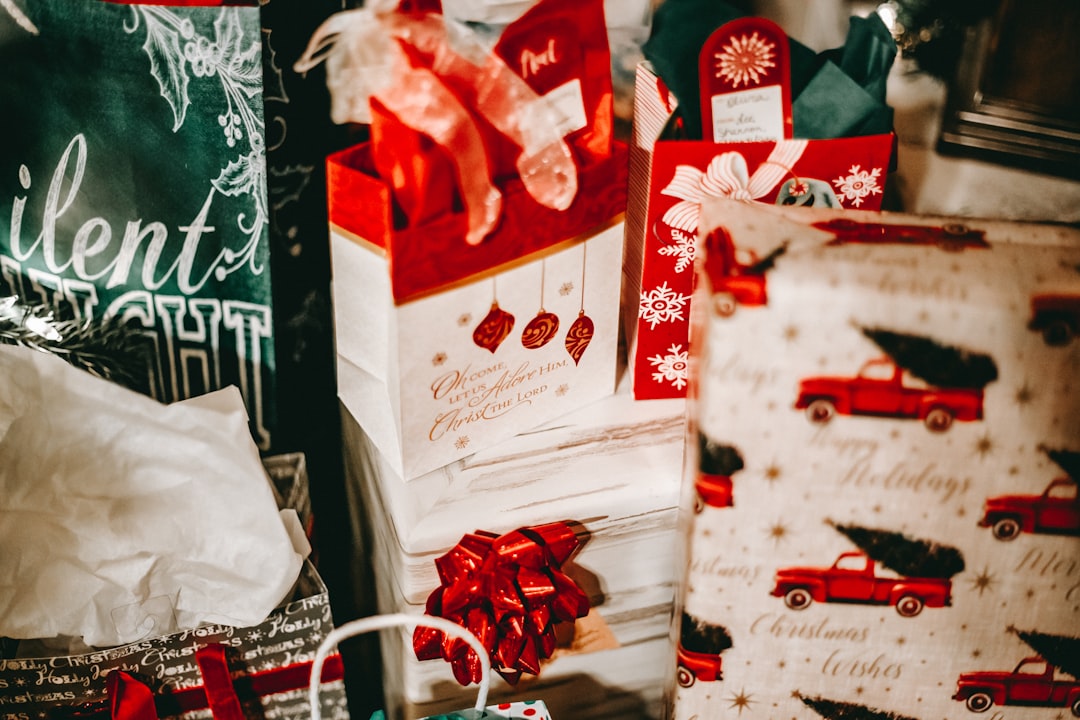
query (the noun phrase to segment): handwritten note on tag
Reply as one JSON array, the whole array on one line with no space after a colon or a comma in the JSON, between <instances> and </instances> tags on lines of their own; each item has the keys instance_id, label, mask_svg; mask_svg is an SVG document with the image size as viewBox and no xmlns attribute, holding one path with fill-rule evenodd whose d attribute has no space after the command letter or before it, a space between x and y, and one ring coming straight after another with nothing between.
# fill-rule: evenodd
<instances>
[{"instance_id":1,"label":"handwritten note on tag","mask_svg":"<svg viewBox=\"0 0 1080 720\"><path fill-rule=\"evenodd\" d=\"M699 58L702 118L704 131L715 142L776 141L792 137L792 127L789 48L786 34L775 23L760 17L745 17L726 23L715 31L703 45Z\"/></svg>"}]
</instances>

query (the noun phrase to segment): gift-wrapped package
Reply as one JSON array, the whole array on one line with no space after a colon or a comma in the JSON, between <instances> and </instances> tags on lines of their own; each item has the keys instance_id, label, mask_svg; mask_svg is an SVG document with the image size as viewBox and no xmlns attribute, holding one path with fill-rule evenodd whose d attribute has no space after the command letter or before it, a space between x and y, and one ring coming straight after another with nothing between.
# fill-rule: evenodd
<instances>
[{"instance_id":1,"label":"gift-wrapped package","mask_svg":"<svg viewBox=\"0 0 1080 720\"><path fill-rule=\"evenodd\" d=\"M1080 231L1064 226L800 208L718 201L702 210L703 259L693 336L696 364L690 427L693 433L682 506L688 563L680 594L677 657L672 657L674 714L678 718L706 717L730 710L748 718L958 718L985 712L987 717L1050 718L1076 714L1080 697L1078 619L1080 392L1076 384L1080 345L1075 339L1080 302ZM766 254L784 248L761 281L763 302L726 314L730 291L713 258L733 248Z\"/></svg>"},{"instance_id":2,"label":"gift-wrapped package","mask_svg":"<svg viewBox=\"0 0 1080 720\"><path fill-rule=\"evenodd\" d=\"M556 717L656 717L659 712L669 641L668 630L675 583L675 515L683 447L684 400L634 404L625 385L617 394L408 483L401 482L345 408L346 465L351 502L365 508L364 531L370 533L379 611L437 614L460 621L493 643L493 664L509 682L496 677L491 692L497 702L542 698ZM450 652L452 675L436 638L383 633L382 650L389 717L418 717L462 707L472 690L457 683L477 680L459 656ZM530 597L528 620L512 600L524 592ZM494 619L486 614L491 608L502 608ZM513 578L513 586L501 585L501 578ZM530 658L527 647L541 649Z\"/></svg>"},{"instance_id":3,"label":"gift-wrapped package","mask_svg":"<svg viewBox=\"0 0 1080 720\"><path fill-rule=\"evenodd\" d=\"M240 394L234 387L167 405L71 366L60 358L28 348L0 345L0 537L0 571L0 715L7 720L29 717L191 717L305 717L306 691L314 651L333 626L327 590L307 555L311 519L302 454L259 458ZM347 719L342 662L336 656L324 675L323 705L328 716Z\"/></svg>"},{"instance_id":4,"label":"gift-wrapped package","mask_svg":"<svg viewBox=\"0 0 1080 720\"><path fill-rule=\"evenodd\" d=\"M374 37L391 36L405 56L391 59L388 86L374 89L369 101L371 141L332 155L328 161L339 397L406 481L614 392L626 179L626 148L613 140L610 67L601 1L543 0L503 30L492 52L463 25L440 15L380 15ZM360 24L367 16L354 14L336 22ZM327 65L347 62L332 54ZM342 38L333 50L350 46Z\"/></svg>"},{"instance_id":5,"label":"gift-wrapped package","mask_svg":"<svg viewBox=\"0 0 1080 720\"><path fill-rule=\"evenodd\" d=\"M637 74L626 230L623 306L635 398L684 397L694 261L700 206L714 198L737 198L771 204L877 210L881 207L885 183L893 158L892 110L885 103L885 81L897 49L881 19L853 17L844 47L818 54L785 35L777 25L760 17L742 17L725 3L677 0L661 7ZM734 284L750 284L768 268L771 257L742 254L724 259ZM741 295L742 303L760 302L751 289Z\"/></svg>"}]
</instances>

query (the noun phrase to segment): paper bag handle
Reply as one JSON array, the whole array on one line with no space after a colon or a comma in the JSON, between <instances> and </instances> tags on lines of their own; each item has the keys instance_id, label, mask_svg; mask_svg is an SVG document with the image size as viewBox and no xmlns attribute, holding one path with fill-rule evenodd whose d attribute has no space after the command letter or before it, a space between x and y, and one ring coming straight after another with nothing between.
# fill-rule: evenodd
<instances>
[{"instance_id":1,"label":"paper bag handle","mask_svg":"<svg viewBox=\"0 0 1080 720\"><path fill-rule=\"evenodd\" d=\"M485 709L490 686L490 657L480 640L469 630L444 618L428 615L413 616L401 613L378 615L347 622L331 631L318 647L313 661L309 683L310 720L322 720L319 699L319 688L323 665L328 655L335 649L339 642L350 637L392 627L406 627L413 631L418 627L430 627L441 631L447 635L464 641L477 653L481 666L481 676L475 710L480 713Z\"/></svg>"}]
</instances>

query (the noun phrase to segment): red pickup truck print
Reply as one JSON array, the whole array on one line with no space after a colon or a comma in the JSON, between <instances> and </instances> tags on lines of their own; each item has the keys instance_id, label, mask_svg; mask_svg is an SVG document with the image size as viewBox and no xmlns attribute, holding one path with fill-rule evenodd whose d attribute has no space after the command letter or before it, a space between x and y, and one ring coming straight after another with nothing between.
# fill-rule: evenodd
<instances>
[{"instance_id":1,"label":"red pickup truck print","mask_svg":"<svg viewBox=\"0 0 1080 720\"><path fill-rule=\"evenodd\" d=\"M983 419L983 390L974 388L954 388L934 387L912 376L886 357L865 362L856 377L809 377L800 381L795 408L805 410L809 419L816 423L826 423L836 415L861 415L922 420L930 431L942 432L948 429L954 421L974 421Z\"/></svg>"},{"instance_id":2,"label":"red pickup truck print","mask_svg":"<svg viewBox=\"0 0 1080 720\"><path fill-rule=\"evenodd\" d=\"M767 304L767 292L766 271L771 267L773 256L761 260L752 250L737 248L727 230L719 226L704 239L705 257L703 266L712 286L712 301L714 311L722 317L730 317L739 305L750 306L763 306Z\"/></svg>"},{"instance_id":3,"label":"red pickup truck print","mask_svg":"<svg viewBox=\"0 0 1080 720\"><path fill-rule=\"evenodd\" d=\"M721 681L723 677L722 672L722 657L717 653L697 652L685 649L680 643L677 647L677 671L676 678L680 687L690 687L697 681L710 682Z\"/></svg>"},{"instance_id":4,"label":"red pickup truck print","mask_svg":"<svg viewBox=\"0 0 1080 720\"><path fill-rule=\"evenodd\" d=\"M1053 479L1041 495L1010 494L988 498L985 502L983 517L979 522L980 527L990 527L994 538L1005 541L1013 540L1022 533L1062 534L1069 535L1080 534L1080 498L1076 482L1067 476Z\"/></svg>"},{"instance_id":5,"label":"red pickup truck print","mask_svg":"<svg viewBox=\"0 0 1080 720\"><path fill-rule=\"evenodd\" d=\"M951 605L951 581L943 578L891 577L878 575L875 562L865 554L855 551L842 553L831 567L794 567L777 570L772 595L783 598L786 606L794 610L803 610L815 602L840 602L894 606L902 617L915 617L926 607L943 607Z\"/></svg>"},{"instance_id":6,"label":"red pickup truck print","mask_svg":"<svg viewBox=\"0 0 1080 720\"><path fill-rule=\"evenodd\" d=\"M1012 672L990 671L961 673L953 700L965 702L967 708L973 712L982 713L995 705L1004 706L1023 706L1069 708L1073 716L1080 717L1080 683L1055 676L1055 667L1040 657L1030 657L1021 661Z\"/></svg>"},{"instance_id":7,"label":"red pickup truck print","mask_svg":"<svg viewBox=\"0 0 1080 720\"><path fill-rule=\"evenodd\" d=\"M833 233L835 237L825 245L838 245L856 243L920 245L919 246L932 245L948 251L958 251L968 248L990 248L983 231L969 228L963 224L951 223L938 227L932 226L861 222L845 218L838 218L830 220L817 222L812 224L815 228Z\"/></svg>"}]
</instances>

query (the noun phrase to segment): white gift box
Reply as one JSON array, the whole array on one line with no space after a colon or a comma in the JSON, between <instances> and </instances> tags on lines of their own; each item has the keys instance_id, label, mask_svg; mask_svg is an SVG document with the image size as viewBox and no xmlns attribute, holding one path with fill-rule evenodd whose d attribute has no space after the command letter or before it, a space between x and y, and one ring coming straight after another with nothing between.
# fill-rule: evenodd
<instances>
[{"instance_id":1,"label":"white gift box","mask_svg":"<svg viewBox=\"0 0 1080 720\"><path fill-rule=\"evenodd\" d=\"M423 613L428 595L440 585L434 560L454 547L465 534L481 530L501 534L523 527L565 521L584 527L580 548L562 568L589 596L591 612L575 624L571 647L558 647L537 676L525 674L514 688L496 677L492 690L493 702L537 698L545 701L555 717L658 717L668 663L670 618L676 577L676 509L684 446L684 400L634 403L625 387L622 391L548 424L407 483L397 481L390 463L380 454L352 416L342 408L350 502L365 506L363 531L371 540L379 612ZM417 661L407 633L384 633L381 639L387 702L391 717L420 717L461 707L473 691L454 682L449 664L441 660Z\"/></svg>"},{"instance_id":2,"label":"white gift box","mask_svg":"<svg viewBox=\"0 0 1080 720\"><path fill-rule=\"evenodd\" d=\"M785 208L729 202L706 207L702 223L704 262L695 322L696 398L688 416L705 439L688 460L684 492L688 562L679 607L688 617L673 666L674 717L686 720L737 711L743 718L899 717L956 718L991 709L986 717L1066 716L1077 695L1034 696L1050 687L1045 663L1028 663L1028 702L1016 694L1018 662L1052 649L1046 639L1076 637L1080 516L1075 481L1059 450L1080 454L1080 344L1075 338L1080 308L1080 231L1060 226ZM743 303L731 278L710 267L711 246L731 242L738 251L782 251L761 281L763 303ZM1049 675L1075 685L1061 668Z\"/></svg>"}]
</instances>

